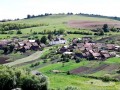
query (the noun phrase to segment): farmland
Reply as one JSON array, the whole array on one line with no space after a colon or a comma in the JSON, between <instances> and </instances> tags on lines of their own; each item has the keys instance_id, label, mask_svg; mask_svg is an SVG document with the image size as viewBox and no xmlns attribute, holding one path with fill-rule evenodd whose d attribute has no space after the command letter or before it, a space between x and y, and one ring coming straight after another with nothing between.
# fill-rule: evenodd
<instances>
[{"instance_id":1,"label":"farmland","mask_svg":"<svg viewBox=\"0 0 120 90\"><path fill-rule=\"evenodd\" d=\"M42 51L29 51L29 49L26 53L22 54L18 52L19 53L13 53L6 55L2 55L2 51L0 51L0 64L7 63L6 65L12 66L16 66L22 68L26 68L32 70L37 70L41 72L45 75L47 76L49 83L49 88L55 90L59 89L60 90L64 90L67 86L71 86L79 88L81 90L119 90L120 88L120 84L119 79L120 81L120 76L117 72L120 68L120 58L118 57L113 57L108 59L104 61L96 60L92 60L80 59L80 63L76 63L74 59L70 59L69 61L64 63L59 61L58 63L58 59L61 59L61 54L56 54L56 52L60 47L65 46L63 45L56 45L54 46L45 47ZM0 39L12 39L16 37L22 40L33 39L42 39L40 38L44 36L48 37L48 32L52 32L57 31L61 29L64 31L63 36L68 42L65 45L68 45L68 43L71 43L72 39L75 38L89 37L89 36L93 38L94 41L105 43L112 43L120 45L119 38L120 32L118 31L112 32L114 31L110 31L106 33L102 36L96 35L93 34L96 33L91 30L91 29L95 29L101 27L102 29L103 24L107 24L106 23L112 27L114 26L119 29L120 21L104 18L91 17L76 15L53 15L44 17L39 17L28 19L21 19L23 20L4 22L5 25L6 23L27 24L45 24L45 26L41 26L19 29L23 33L21 34L16 34L18 30L10 30L13 31L13 34L0 34ZM119 81L112 81L111 79L109 82L105 82L101 79L105 76L110 76L110 78L114 79ZM55 73L54 70L56 70L60 73ZM0 22L0 24L3 24L3 22ZM117 52L118 56L120 53L118 52ZM78 34L75 33L78 32ZM9 31L4 31L7 32ZM47 43L48 45L48 40ZM38 65L35 64L37 63Z\"/></svg>"},{"instance_id":2,"label":"farmland","mask_svg":"<svg viewBox=\"0 0 120 90\"><path fill-rule=\"evenodd\" d=\"M74 75L69 75L62 73L55 73L50 71L53 70L58 70L65 71L74 69L76 66L76 68L80 66L84 66L89 65L89 62L84 62L84 61L78 64L76 64L72 63L72 61L68 63L66 63L64 67L62 67L62 63L60 63L49 65L40 69L39 70L49 77L49 81L51 82L50 85L50 87L55 89L59 88L63 90L65 87L69 85L70 86L78 87L83 90L90 90L94 88L94 89L101 90L105 90L114 89L119 90L120 85L118 84L120 83L112 82L102 82L101 80L97 80L89 78L80 77L77 75L78 76ZM93 81L93 84L89 83ZM69 67L71 68L68 68Z\"/></svg>"},{"instance_id":3,"label":"farmland","mask_svg":"<svg viewBox=\"0 0 120 90\"><path fill-rule=\"evenodd\" d=\"M109 27L113 27L120 28L120 24L119 26L120 23L118 22L111 21L107 22L103 21L105 22L99 21L83 21L79 20L81 21L71 21L67 24L70 26L76 28L90 29L102 28L103 24L105 23L109 24Z\"/></svg>"}]
</instances>

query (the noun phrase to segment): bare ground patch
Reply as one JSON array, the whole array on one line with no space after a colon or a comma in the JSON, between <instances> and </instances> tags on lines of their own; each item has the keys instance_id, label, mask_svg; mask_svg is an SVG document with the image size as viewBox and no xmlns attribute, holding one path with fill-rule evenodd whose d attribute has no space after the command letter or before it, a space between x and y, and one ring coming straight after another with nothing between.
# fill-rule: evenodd
<instances>
[{"instance_id":1,"label":"bare ground patch","mask_svg":"<svg viewBox=\"0 0 120 90\"><path fill-rule=\"evenodd\" d=\"M10 59L7 57L0 57L0 64L4 64L10 62L6 60Z\"/></svg>"},{"instance_id":2,"label":"bare ground patch","mask_svg":"<svg viewBox=\"0 0 120 90\"><path fill-rule=\"evenodd\" d=\"M105 71L106 73L110 73L114 72L120 68L120 65L118 64L103 64L96 67L92 66L91 67L87 67L83 66L76 69L70 71L70 73L75 74L93 74L100 71Z\"/></svg>"},{"instance_id":3,"label":"bare ground patch","mask_svg":"<svg viewBox=\"0 0 120 90\"><path fill-rule=\"evenodd\" d=\"M110 26L108 27L113 27L113 26L117 28L120 28L120 22L118 21L81 21L77 20L73 20L68 22L68 26L73 27L71 28L76 28L87 29L91 29L102 28L104 24L108 24Z\"/></svg>"},{"instance_id":4,"label":"bare ground patch","mask_svg":"<svg viewBox=\"0 0 120 90\"><path fill-rule=\"evenodd\" d=\"M74 74L78 74L83 73L91 68L87 67L81 66L83 67L80 67L76 69L70 71L70 73Z\"/></svg>"}]
</instances>

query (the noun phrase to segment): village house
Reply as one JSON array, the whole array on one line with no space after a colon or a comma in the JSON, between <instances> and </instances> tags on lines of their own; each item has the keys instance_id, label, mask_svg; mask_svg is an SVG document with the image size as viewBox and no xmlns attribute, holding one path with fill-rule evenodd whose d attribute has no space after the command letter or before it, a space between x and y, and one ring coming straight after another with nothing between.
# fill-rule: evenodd
<instances>
[{"instance_id":1,"label":"village house","mask_svg":"<svg viewBox=\"0 0 120 90\"><path fill-rule=\"evenodd\" d=\"M34 43L30 43L32 44L31 49L32 50L39 50L40 46L35 42Z\"/></svg>"},{"instance_id":2,"label":"village house","mask_svg":"<svg viewBox=\"0 0 120 90\"><path fill-rule=\"evenodd\" d=\"M49 45L53 45L62 44L66 44L67 41L63 38L57 38L53 39L53 40L49 42Z\"/></svg>"},{"instance_id":3,"label":"village house","mask_svg":"<svg viewBox=\"0 0 120 90\"><path fill-rule=\"evenodd\" d=\"M92 37L83 37L82 40L84 42L92 42Z\"/></svg>"},{"instance_id":4,"label":"village house","mask_svg":"<svg viewBox=\"0 0 120 90\"><path fill-rule=\"evenodd\" d=\"M0 41L0 49L5 46L6 46L11 43L11 40L4 40L6 39Z\"/></svg>"},{"instance_id":5,"label":"village house","mask_svg":"<svg viewBox=\"0 0 120 90\"><path fill-rule=\"evenodd\" d=\"M19 51L22 52L26 52L28 50L36 50L34 51L38 50L43 50L44 47L46 47L46 45L42 43L41 42L39 46L38 43L34 40L21 40L17 39L13 39L11 40L1 40L0 43L0 49L3 49L4 46L7 46L14 45L14 50L15 52ZM42 48L43 49L41 49L41 48Z\"/></svg>"},{"instance_id":6,"label":"village house","mask_svg":"<svg viewBox=\"0 0 120 90\"><path fill-rule=\"evenodd\" d=\"M96 42L90 42L88 41L93 41L91 37L86 37L82 38L82 40L78 42L79 39L75 38L72 40L72 44L67 47L68 48L63 47L59 49L59 52L63 53L68 52L74 53L74 57L85 58L89 60L105 60L111 57L115 57L116 55L115 51L119 51L120 50L120 46L113 44L108 44ZM73 52L76 51L78 52ZM84 41L86 42L83 42Z\"/></svg>"}]
</instances>

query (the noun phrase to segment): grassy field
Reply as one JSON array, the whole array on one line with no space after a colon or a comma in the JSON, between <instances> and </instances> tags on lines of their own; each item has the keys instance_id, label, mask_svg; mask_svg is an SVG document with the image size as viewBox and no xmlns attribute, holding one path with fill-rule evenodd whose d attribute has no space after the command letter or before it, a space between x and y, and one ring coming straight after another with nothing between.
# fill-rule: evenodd
<instances>
[{"instance_id":1,"label":"grassy field","mask_svg":"<svg viewBox=\"0 0 120 90\"><path fill-rule=\"evenodd\" d=\"M74 69L81 66L88 66L89 62L90 61L84 61L80 63L77 63L77 64L73 61L69 61L71 62L66 63L63 68L62 63L52 64L49 65L39 69L39 71L46 75L47 76L50 83L49 82L49 87L52 88L54 88L56 90L58 88L64 90L65 87L70 86L78 87L81 90L94 90L92 89L97 90L119 90L120 86L120 83L116 82L104 82L100 80L98 80L87 78L82 77L75 75L68 75L65 73L56 73L50 72L53 70L66 71ZM90 83L93 82L93 84Z\"/></svg>"},{"instance_id":2,"label":"grassy field","mask_svg":"<svg viewBox=\"0 0 120 90\"><path fill-rule=\"evenodd\" d=\"M112 64L113 64L115 63L120 64L120 58L114 57L115 58L111 58L105 61L105 63Z\"/></svg>"},{"instance_id":3,"label":"grassy field","mask_svg":"<svg viewBox=\"0 0 120 90\"><path fill-rule=\"evenodd\" d=\"M62 28L66 31L79 31L84 32L82 31L87 32L93 33L91 32L93 31L88 30L84 30L80 29L80 30L76 28L72 28L67 25L67 21L68 22L72 20L76 20L89 21L114 21L116 20L101 18L90 17L74 15L69 16L65 15L51 15L53 16L41 17L29 19L25 19L16 21L4 22L7 23L21 23L34 24L43 23L48 24L48 26L44 26L34 27L30 28L22 29L21 30L23 34L21 35L16 35L16 30L14 30L14 34L10 35L11 34L4 35L0 35L0 39L1 38L3 39L8 37L9 36L11 37L9 38L16 36L20 37L24 36L29 35L31 36L31 32L30 32L32 29L32 32L41 32L45 30L47 31L51 30L50 31L56 30L54 29L59 30L61 28ZM71 37L69 38L76 37L80 37L83 35L78 36L80 35L70 35L66 36L66 38ZM115 32L113 33L109 32L108 34L115 34L113 35L120 34ZM40 38L44 35L41 34L36 35ZM117 20L116 22L118 22Z\"/></svg>"}]
</instances>

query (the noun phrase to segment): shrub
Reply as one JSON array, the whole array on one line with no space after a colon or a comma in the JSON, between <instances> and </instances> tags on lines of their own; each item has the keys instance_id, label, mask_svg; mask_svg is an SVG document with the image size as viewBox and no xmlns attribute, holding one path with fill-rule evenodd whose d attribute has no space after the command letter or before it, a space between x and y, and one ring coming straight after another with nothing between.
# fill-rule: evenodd
<instances>
[{"instance_id":1,"label":"shrub","mask_svg":"<svg viewBox=\"0 0 120 90\"><path fill-rule=\"evenodd\" d=\"M34 31L33 33L34 35L38 34L38 33Z\"/></svg>"},{"instance_id":2,"label":"shrub","mask_svg":"<svg viewBox=\"0 0 120 90\"><path fill-rule=\"evenodd\" d=\"M119 70L116 72L120 74L120 70Z\"/></svg>"},{"instance_id":3,"label":"shrub","mask_svg":"<svg viewBox=\"0 0 120 90\"><path fill-rule=\"evenodd\" d=\"M111 81L110 80L110 76L106 75L102 78L102 81L107 82Z\"/></svg>"},{"instance_id":4,"label":"shrub","mask_svg":"<svg viewBox=\"0 0 120 90\"><path fill-rule=\"evenodd\" d=\"M81 61L80 58L78 58L74 61L77 63L79 63Z\"/></svg>"},{"instance_id":5,"label":"shrub","mask_svg":"<svg viewBox=\"0 0 120 90\"><path fill-rule=\"evenodd\" d=\"M18 29L17 34L21 34L23 33L19 30Z\"/></svg>"},{"instance_id":6,"label":"shrub","mask_svg":"<svg viewBox=\"0 0 120 90\"><path fill-rule=\"evenodd\" d=\"M31 76L27 77L29 76L22 78L22 87L21 85L22 89L23 90L47 90L46 78L44 77L41 78L33 76Z\"/></svg>"},{"instance_id":7,"label":"shrub","mask_svg":"<svg viewBox=\"0 0 120 90\"><path fill-rule=\"evenodd\" d=\"M67 75L70 75L70 71L67 71Z\"/></svg>"},{"instance_id":8,"label":"shrub","mask_svg":"<svg viewBox=\"0 0 120 90\"><path fill-rule=\"evenodd\" d=\"M32 63L30 67L34 67L40 65L40 62L37 62L33 64Z\"/></svg>"},{"instance_id":9,"label":"shrub","mask_svg":"<svg viewBox=\"0 0 120 90\"><path fill-rule=\"evenodd\" d=\"M0 66L0 90L10 90L15 88L19 88L18 87L22 89L23 90L47 90L47 81L46 76L45 78L42 74L41 76L33 75L27 70L20 69L6 66Z\"/></svg>"}]
</instances>

